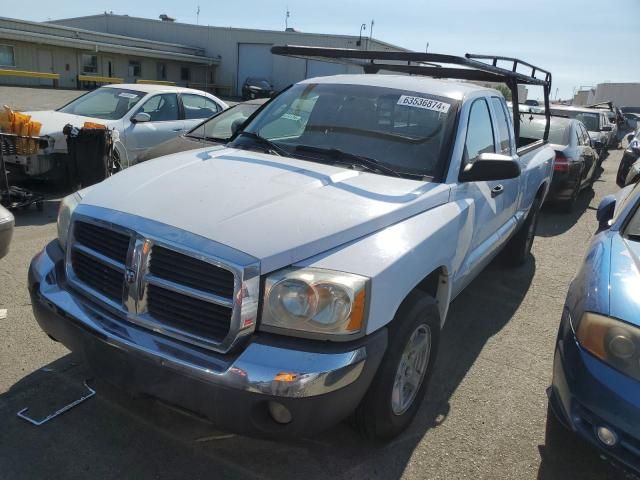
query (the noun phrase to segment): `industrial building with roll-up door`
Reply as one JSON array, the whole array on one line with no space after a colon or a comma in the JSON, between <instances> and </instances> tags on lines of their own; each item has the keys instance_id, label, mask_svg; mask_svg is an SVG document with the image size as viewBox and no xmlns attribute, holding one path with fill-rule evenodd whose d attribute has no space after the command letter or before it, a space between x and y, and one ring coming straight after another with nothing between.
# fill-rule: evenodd
<instances>
[{"instance_id":1,"label":"industrial building with roll-up door","mask_svg":"<svg viewBox=\"0 0 640 480\"><path fill-rule=\"evenodd\" d=\"M182 84L189 83L193 86L204 85L219 63L219 59L207 56L202 48L176 43L172 43L85 30L46 23L31 22L0 17L0 83L12 85L41 86L55 86L67 88L89 87L104 83L160 82L170 84Z\"/></svg>"},{"instance_id":2,"label":"industrial building with roll-up door","mask_svg":"<svg viewBox=\"0 0 640 480\"><path fill-rule=\"evenodd\" d=\"M209 84L214 85L219 92L239 95L246 77L262 77L270 80L276 89L280 89L305 78L343 73L359 73L361 69L356 67L305 59L286 58L272 55L270 50L273 45L297 45L401 51L406 50L373 38L354 36L297 32L293 30L277 31L198 25L175 22L163 15L164 20L158 20L106 13L99 15L57 20L52 24L127 37L137 37L149 40L191 46L202 50L204 56L218 60L218 66L210 71Z\"/></svg>"}]
</instances>

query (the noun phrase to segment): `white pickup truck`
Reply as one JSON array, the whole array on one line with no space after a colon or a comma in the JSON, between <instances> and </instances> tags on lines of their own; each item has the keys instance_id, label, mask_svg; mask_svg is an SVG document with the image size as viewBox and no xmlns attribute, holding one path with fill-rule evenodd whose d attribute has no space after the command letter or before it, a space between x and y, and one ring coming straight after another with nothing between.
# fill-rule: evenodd
<instances>
[{"instance_id":1,"label":"white pickup truck","mask_svg":"<svg viewBox=\"0 0 640 480\"><path fill-rule=\"evenodd\" d=\"M519 140L527 145L519 149L505 100L498 91L466 83L415 76L363 74L307 79L285 90L250 117L227 146L210 146L145 162L63 200L58 219L58 237L33 258L28 274L36 321L48 335L81 355L97 374L133 392L142 392L210 419L224 429L247 434L274 436L311 434L351 415L366 436L384 441L402 432L413 418L425 394L450 303L501 250L509 263L522 264L530 253L539 210L551 181L554 153L543 141ZM462 78L514 80L511 71L464 58L445 56L471 68L447 71ZM515 79L550 89L550 74L544 81L521 74ZM438 55L416 59L434 62ZM398 62L387 67L403 71Z\"/></svg>"}]
</instances>

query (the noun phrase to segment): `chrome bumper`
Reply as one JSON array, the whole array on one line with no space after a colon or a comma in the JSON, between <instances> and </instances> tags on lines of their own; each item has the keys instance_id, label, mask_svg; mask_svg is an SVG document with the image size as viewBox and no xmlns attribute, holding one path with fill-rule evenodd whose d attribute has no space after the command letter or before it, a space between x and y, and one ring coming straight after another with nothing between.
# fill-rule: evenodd
<instances>
[{"instance_id":1,"label":"chrome bumper","mask_svg":"<svg viewBox=\"0 0 640 480\"><path fill-rule=\"evenodd\" d=\"M256 337L237 355L223 355L190 346L132 324L114 316L90 302L69 288L59 276L64 275L49 252L60 247L52 243L33 259L29 273L29 285L34 303L34 310L39 323L46 333L75 351L72 339L59 338L51 322L65 322L95 337L101 342L131 357L140 357L164 369L170 369L176 374L197 379L211 386L287 398L313 397L336 391L352 384L360 378L367 363L368 351L365 341L345 351L337 351L335 345L329 345L320 353L317 347L305 351L292 348L293 342L289 340ZM381 357L381 353L377 350L371 366L375 371ZM41 312L41 308L49 310L53 316ZM386 347L386 331L382 350ZM287 346L276 345L287 342ZM382 346L377 342L376 350ZM44 320L45 316L53 319Z\"/></svg>"}]
</instances>

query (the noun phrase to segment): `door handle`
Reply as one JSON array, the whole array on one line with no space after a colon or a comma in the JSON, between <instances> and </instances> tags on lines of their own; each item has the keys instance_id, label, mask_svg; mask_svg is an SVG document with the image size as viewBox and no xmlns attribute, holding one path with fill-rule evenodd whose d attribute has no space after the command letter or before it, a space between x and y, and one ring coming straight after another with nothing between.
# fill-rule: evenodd
<instances>
[{"instance_id":1,"label":"door handle","mask_svg":"<svg viewBox=\"0 0 640 480\"><path fill-rule=\"evenodd\" d=\"M497 185L491 189L491 197L494 198L503 193L504 191L504 186L500 184Z\"/></svg>"}]
</instances>

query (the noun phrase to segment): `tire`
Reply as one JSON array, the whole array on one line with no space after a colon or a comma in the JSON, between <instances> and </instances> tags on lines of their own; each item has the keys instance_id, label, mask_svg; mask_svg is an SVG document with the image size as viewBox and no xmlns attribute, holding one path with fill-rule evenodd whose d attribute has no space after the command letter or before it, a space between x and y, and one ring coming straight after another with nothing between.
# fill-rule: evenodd
<instances>
[{"instance_id":1,"label":"tire","mask_svg":"<svg viewBox=\"0 0 640 480\"><path fill-rule=\"evenodd\" d=\"M526 220L520 229L508 242L503 251L503 258L506 264L513 267L521 266L525 263L532 247L536 231L541 203L537 197L533 203Z\"/></svg>"},{"instance_id":2,"label":"tire","mask_svg":"<svg viewBox=\"0 0 640 480\"><path fill-rule=\"evenodd\" d=\"M389 341L386 353L368 391L353 415L353 423L364 437L375 442L387 442L405 430L410 424L418 410L425 395L437 353L440 335L440 317L435 299L424 293L414 290L402 303L389 327ZM419 343L424 349L414 350L413 356L408 348L411 343L416 343L416 339L422 339ZM407 382L404 388L400 388L399 379L407 380L408 376L413 377L413 382ZM418 369L407 366L407 360L418 363ZM418 388L409 388L412 383L418 383Z\"/></svg>"}]
</instances>

